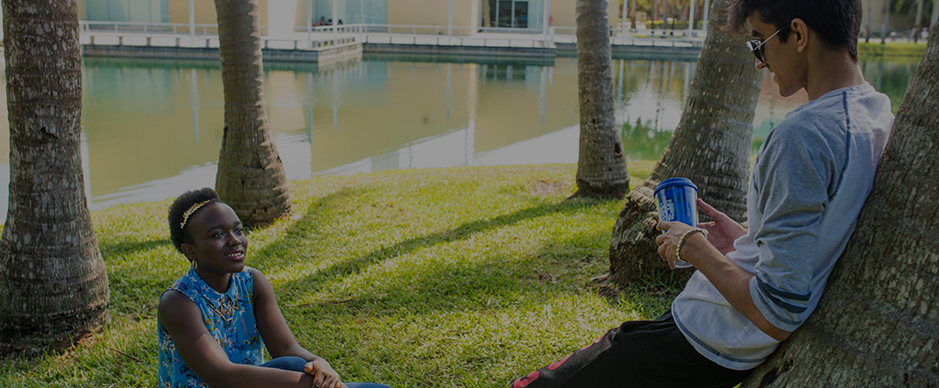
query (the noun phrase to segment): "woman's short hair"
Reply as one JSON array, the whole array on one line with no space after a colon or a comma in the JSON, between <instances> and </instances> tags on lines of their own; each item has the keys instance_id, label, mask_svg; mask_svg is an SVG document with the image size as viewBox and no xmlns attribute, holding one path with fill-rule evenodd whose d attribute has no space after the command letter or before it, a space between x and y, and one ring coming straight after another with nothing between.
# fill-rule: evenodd
<instances>
[{"instance_id":1,"label":"woman's short hair","mask_svg":"<svg viewBox=\"0 0 939 388\"><path fill-rule=\"evenodd\" d=\"M773 25L778 29L787 26L796 18L802 19L819 37L824 43L833 48L843 47L847 49L852 58L857 61L857 45L862 19L862 6L860 0L730 0L725 11L729 13L728 18L728 29L736 33L747 34L749 30L747 21L750 14L754 11L758 11L762 21ZM777 37L782 43L786 41L792 29L783 29Z\"/></svg>"},{"instance_id":2,"label":"woman's short hair","mask_svg":"<svg viewBox=\"0 0 939 388\"><path fill-rule=\"evenodd\" d=\"M211 188L206 187L201 189L186 192L179 196L169 208L168 219L171 240L177 250L182 254L181 245L184 243L192 244L192 238L185 230L184 218L186 221L207 205L212 203L221 202L217 193ZM190 211L194 205L204 203L202 206Z\"/></svg>"}]
</instances>

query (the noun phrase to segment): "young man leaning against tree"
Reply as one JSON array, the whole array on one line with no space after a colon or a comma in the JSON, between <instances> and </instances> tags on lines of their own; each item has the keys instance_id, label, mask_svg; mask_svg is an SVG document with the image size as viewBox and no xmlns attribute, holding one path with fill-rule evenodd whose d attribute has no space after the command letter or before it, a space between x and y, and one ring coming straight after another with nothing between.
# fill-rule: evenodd
<instances>
[{"instance_id":1,"label":"young man leaning against tree","mask_svg":"<svg viewBox=\"0 0 939 388\"><path fill-rule=\"evenodd\" d=\"M756 68L769 70L784 97L805 88L810 101L789 113L770 133L754 161L747 198L748 230L698 199L699 209L715 220L696 228L673 222L660 222L657 228L668 232L656 238L659 255L673 267L681 246L681 257L697 269L668 312L653 321L626 322L569 356L514 381L510 387L732 387L740 382L806 320L818 304L828 276L854 229L858 213L870 191L876 166L888 139L893 120L890 101L864 80L857 61L857 40L862 18L861 3L857 0L731 0L729 29L750 33L756 38L746 43L756 58Z\"/></svg>"}]
</instances>

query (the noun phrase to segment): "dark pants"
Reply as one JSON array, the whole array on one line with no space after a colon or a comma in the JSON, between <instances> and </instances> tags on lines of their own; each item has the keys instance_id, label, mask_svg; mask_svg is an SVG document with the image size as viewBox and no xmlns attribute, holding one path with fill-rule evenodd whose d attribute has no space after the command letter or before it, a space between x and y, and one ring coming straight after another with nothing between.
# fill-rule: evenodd
<instances>
[{"instance_id":1,"label":"dark pants","mask_svg":"<svg viewBox=\"0 0 939 388\"><path fill-rule=\"evenodd\" d=\"M307 361L299 357L291 356L286 356L273 359L261 365L263 367L268 367L305 373L304 367ZM391 388L386 385L373 383L344 383L350 388Z\"/></svg>"},{"instance_id":2,"label":"dark pants","mask_svg":"<svg viewBox=\"0 0 939 388\"><path fill-rule=\"evenodd\" d=\"M669 311L653 321L629 321L609 331L591 344L558 361L519 378L510 384L510 388L537 388L620 387L687 387L704 388L733 387L749 375L751 371L736 371L722 367L700 355L688 342L678 329Z\"/></svg>"}]
</instances>

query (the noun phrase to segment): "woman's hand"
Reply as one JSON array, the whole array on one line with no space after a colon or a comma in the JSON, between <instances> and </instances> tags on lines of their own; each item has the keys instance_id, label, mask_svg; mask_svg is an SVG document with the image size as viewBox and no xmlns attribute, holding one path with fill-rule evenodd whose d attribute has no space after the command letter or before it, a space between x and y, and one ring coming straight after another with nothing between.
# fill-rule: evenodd
<instances>
[{"instance_id":1,"label":"woman's hand","mask_svg":"<svg viewBox=\"0 0 939 388\"><path fill-rule=\"evenodd\" d=\"M747 229L723 213L717 210L699 198L697 204L700 210L715 221L700 224L697 226L708 231L707 239L720 253L724 255L735 250L733 244L736 239L746 234Z\"/></svg>"},{"instance_id":2,"label":"woman's hand","mask_svg":"<svg viewBox=\"0 0 939 388\"><path fill-rule=\"evenodd\" d=\"M667 232L656 237L655 241L658 246L657 252L668 264L671 269L675 269L675 263L677 260L677 245L682 235L692 227L681 222L661 222L657 224L656 229Z\"/></svg>"},{"instance_id":3,"label":"woman's hand","mask_svg":"<svg viewBox=\"0 0 939 388\"><path fill-rule=\"evenodd\" d=\"M314 376L313 388L348 388L340 379L338 373L334 371L326 360L322 358L317 358L316 360L306 363L305 368L304 367L306 373Z\"/></svg>"}]
</instances>

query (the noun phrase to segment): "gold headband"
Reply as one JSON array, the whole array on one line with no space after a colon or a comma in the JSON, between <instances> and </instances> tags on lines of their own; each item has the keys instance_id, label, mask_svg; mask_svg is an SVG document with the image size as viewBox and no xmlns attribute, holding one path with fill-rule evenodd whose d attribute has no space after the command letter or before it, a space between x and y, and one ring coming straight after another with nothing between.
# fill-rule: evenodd
<instances>
[{"instance_id":1,"label":"gold headband","mask_svg":"<svg viewBox=\"0 0 939 388\"><path fill-rule=\"evenodd\" d=\"M212 200L205 200L207 201L200 202L193 205L183 214L183 218L180 224L180 228L183 230L190 216L200 208Z\"/></svg>"}]
</instances>

